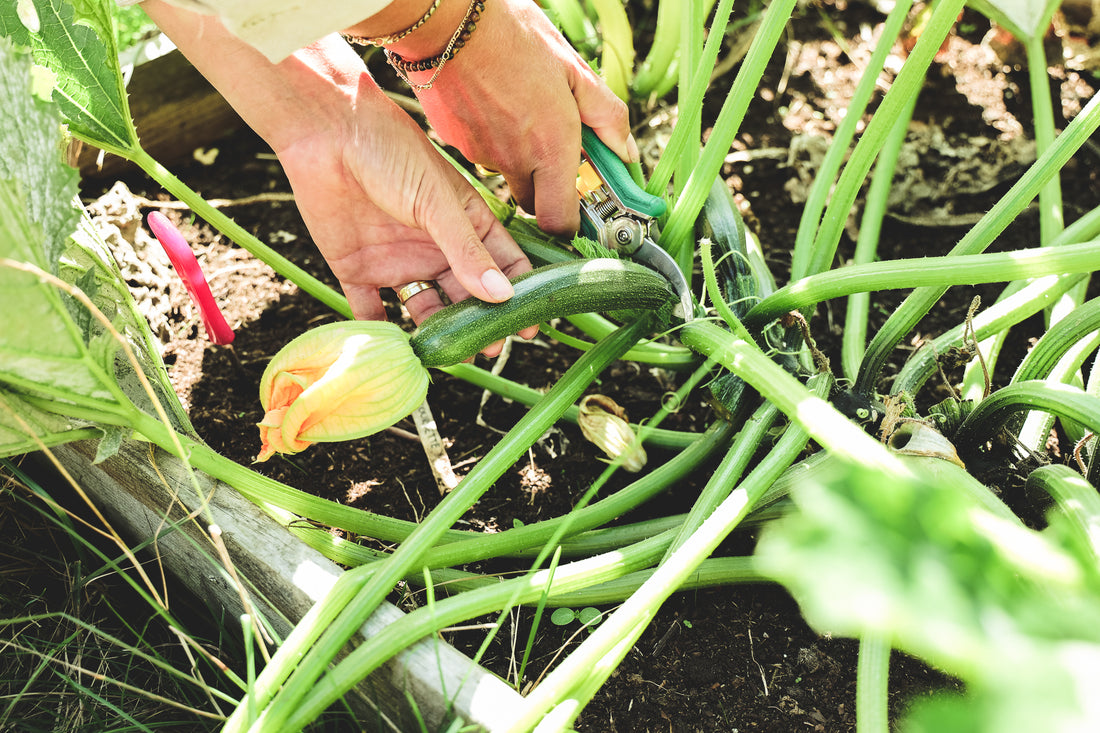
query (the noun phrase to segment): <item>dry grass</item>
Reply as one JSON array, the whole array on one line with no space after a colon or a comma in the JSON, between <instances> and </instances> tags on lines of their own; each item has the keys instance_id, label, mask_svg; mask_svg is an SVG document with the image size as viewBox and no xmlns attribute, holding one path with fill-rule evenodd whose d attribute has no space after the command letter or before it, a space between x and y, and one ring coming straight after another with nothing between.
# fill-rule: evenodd
<instances>
[{"instance_id":1,"label":"dry grass","mask_svg":"<svg viewBox=\"0 0 1100 733\"><path fill-rule=\"evenodd\" d=\"M221 674L197 651L197 638L174 628L121 574L117 548L101 547L75 528L69 516L41 498L45 489L24 477L16 464L0 465L0 609L0 731L215 730L219 719L233 708L226 695L236 696ZM200 617L193 609L176 609L177 615ZM56 492L61 505L73 506L63 491Z\"/></svg>"}]
</instances>

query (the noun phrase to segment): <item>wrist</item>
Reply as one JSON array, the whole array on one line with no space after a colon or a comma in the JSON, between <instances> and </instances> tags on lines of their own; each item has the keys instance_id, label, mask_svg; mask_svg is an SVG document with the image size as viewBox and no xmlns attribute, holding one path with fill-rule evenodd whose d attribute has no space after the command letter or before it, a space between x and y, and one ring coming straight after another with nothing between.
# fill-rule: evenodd
<instances>
[{"instance_id":1,"label":"wrist","mask_svg":"<svg viewBox=\"0 0 1100 733\"><path fill-rule=\"evenodd\" d=\"M482 19L482 15L486 8L486 0L470 0L465 13L452 33L442 51L432 56L424 57L420 54L410 58L396 51L397 43L385 48L386 59L403 80L410 85L415 93L431 89L447 63L469 42ZM411 77L424 72L425 77L419 77L415 80Z\"/></svg>"},{"instance_id":2,"label":"wrist","mask_svg":"<svg viewBox=\"0 0 1100 733\"><path fill-rule=\"evenodd\" d=\"M463 23L469 7L469 0L426 0L410 4L418 10L411 13L406 8L401 16L392 15L388 17L378 14L345 31L353 40L380 45L403 58L415 61L437 56L445 50L456 30ZM405 2L395 1L388 6L406 6Z\"/></svg>"}]
</instances>

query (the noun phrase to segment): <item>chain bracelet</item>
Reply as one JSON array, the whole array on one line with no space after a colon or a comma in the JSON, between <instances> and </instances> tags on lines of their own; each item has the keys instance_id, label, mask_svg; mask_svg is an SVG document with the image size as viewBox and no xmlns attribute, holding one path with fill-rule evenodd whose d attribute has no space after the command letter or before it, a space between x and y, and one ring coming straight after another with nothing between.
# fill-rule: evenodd
<instances>
[{"instance_id":1,"label":"chain bracelet","mask_svg":"<svg viewBox=\"0 0 1100 733\"><path fill-rule=\"evenodd\" d=\"M475 29L481 14L485 8L485 0L472 0L464 18L455 31L443 52L437 56L413 62L407 61L387 48L385 52L387 60L404 82L415 91L431 89L446 64L469 39ZM430 79L422 84L412 82L408 76L410 72L426 71L430 69L435 70Z\"/></svg>"},{"instance_id":2,"label":"chain bracelet","mask_svg":"<svg viewBox=\"0 0 1100 733\"><path fill-rule=\"evenodd\" d=\"M427 10L413 25L400 32L384 36L374 37L364 37L345 35L345 39L352 43L359 45L364 45L379 46L390 45L403 39L423 26L433 15L441 4L442 0L434 0L433 4Z\"/></svg>"}]
</instances>

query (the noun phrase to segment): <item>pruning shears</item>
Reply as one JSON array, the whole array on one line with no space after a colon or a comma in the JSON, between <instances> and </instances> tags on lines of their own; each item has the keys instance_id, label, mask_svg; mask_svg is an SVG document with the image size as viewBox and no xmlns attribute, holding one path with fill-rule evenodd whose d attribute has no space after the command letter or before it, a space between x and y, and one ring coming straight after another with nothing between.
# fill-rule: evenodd
<instances>
[{"instance_id":1,"label":"pruning shears","mask_svg":"<svg viewBox=\"0 0 1100 733\"><path fill-rule=\"evenodd\" d=\"M658 232L656 221L667 210L664 200L648 193L636 184L623 162L599 138L593 130L585 126L582 130L583 159L578 169L576 185L582 214L581 233L610 250L623 254L663 275L680 299L673 309L673 315L686 321L692 320L694 309L690 289L685 276L673 258L656 243Z\"/></svg>"}]
</instances>

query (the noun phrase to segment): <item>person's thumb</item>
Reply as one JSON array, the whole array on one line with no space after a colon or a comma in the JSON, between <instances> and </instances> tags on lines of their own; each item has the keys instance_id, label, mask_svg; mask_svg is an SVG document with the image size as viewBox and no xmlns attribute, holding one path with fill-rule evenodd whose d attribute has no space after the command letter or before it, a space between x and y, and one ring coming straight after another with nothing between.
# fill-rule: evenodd
<instances>
[{"instance_id":1,"label":"person's thumb","mask_svg":"<svg viewBox=\"0 0 1100 733\"><path fill-rule=\"evenodd\" d=\"M509 299L515 293L507 276L500 270L473 227L469 216L459 199L445 186L438 186L425 207L423 227L445 256L455 277L468 293L484 301L499 302Z\"/></svg>"}]
</instances>

